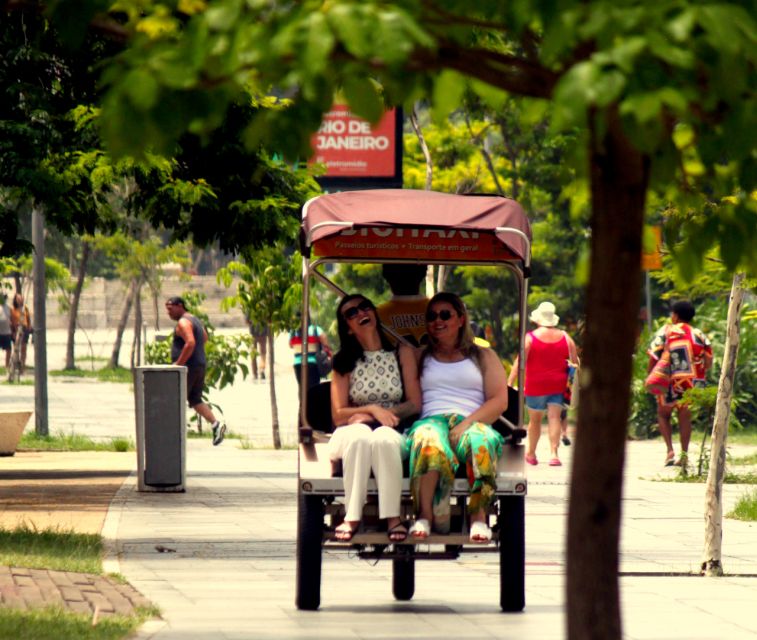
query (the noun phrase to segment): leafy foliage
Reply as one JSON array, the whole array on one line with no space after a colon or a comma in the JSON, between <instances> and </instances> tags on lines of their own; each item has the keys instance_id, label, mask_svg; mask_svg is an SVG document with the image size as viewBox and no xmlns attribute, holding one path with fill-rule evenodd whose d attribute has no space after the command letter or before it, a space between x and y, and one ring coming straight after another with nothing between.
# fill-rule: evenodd
<instances>
[{"instance_id":1,"label":"leafy foliage","mask_svg":"<svg viewBox=\"0 0 757 640\"><path fill-rule=\"evenodd\" d=\"M340 89L355 113L376 121L383 104L411 103L424 94L429 97L436 122L459 106L467 90L494 109L502 110L506 92L536 99L525 110L532 121L543 109L542 98L554 102L552 130L580 130L585 142L590 112L600 133L609 123L605 114L618 113L626 136L651 160L651 185L682 214L667 232L684 240L676 255L690 275L701 266L701 255L720 239L720 255L730 270L740 263L755 265L757 252L748 240L757 230L757 205L747 197L756 184L755 129L749 122L754 109L755 20L743 2L639 1L628 3L567 1L559 4L528 1L511 4L454 2L374 2L240 3L233 0L216 0L210 3L179 3L171 10L161 3L126 3L113 26L130 44L105 72L104 135L115 154L142 154L148 140L156 151L169 153L186 130L205 137L220 125L229 109L250 86L256 103L276 107L259 110L245 128L244 139L252 148L264 139L291 158L309 156L309 134L315 130ZM586 170L585 155L577 152L574 166L580 175ZM731 197L727 206L712 210L709 203ZM94 14L103 8L99 1L83 6ZM284 99L264 98L272 85ZM63 15L62 3L51 4L52 16Z\"/></svg>"},{"instance_id":2,"label":"leafy foliage","mask_svg":"<svg viewBox=\"0 0 757 640\"><path fill-rule=\"evenodd\" d=\"M144 148L133 158L121 156L116 160L103 150L100 135L106 133L129 136L134 124L101 118L99 104L102 61L116 60L123 45L122 30L116 22L101 22L102 30L87 29L87 19L71 19L69 7L47 6L52 14L64 17L53 25L33 1L4 8L0 14L0 94L5 97L0 102L0 256L28 252L31 245L20 237L20 218L31 201L43 206L48 221L66 233L115 232L121 220L109 210L116 203L133 216L140 216L156 227L169 229L176 240L192 239L200 246L218 241L223 250L236 251L245 246L257 247L291 233L296 224L298 207L318 188L306 170L294 170L256 147L244 146L245 133L255 113L274 104L269 100L255 100L247 91L225 92L223 103L197 99L197 106L223 107L225 118L215 118L212 135L181 118L182 109L172 110L168 101L160 101L161 120L149 129L152 140L159 141L166 132L175 137L167 147L155 146L165 153L159 156ZM157 96L158 88L149 70L131 72L127 99L147 108ZM143 14L144 21L137 31L148 34L167 33L154 25L168 23L162 18ZM107 8L96 2L77 5L80 10L98 12ZM119 16L134 16L142 11L123 2ZM58 27L65 38L74 39L77 47L69 47L59 38ZM171 72L182 72L192 63L186 58ZM160 7L148 3L145 10L161 12Z\"/></svg>"},{"instance_id":3,"label":"leafy foliage","mask_svg":"<svg viewBox=\"0 0 757 640\"><path fill-rule=\"evenodd\" d=\"M227 287L231 286L233 277L239 277L236 294L225 298L222 303L224 310L239 305L251 323L267 327L274 333L293 329L296 323L296 317L302 303L302 286L300 280L302 264L299 252L290 253L284 246L280 245L246 253L244 262L234 261L217 273L218 281Z\"/></svg>"}]
</instances>

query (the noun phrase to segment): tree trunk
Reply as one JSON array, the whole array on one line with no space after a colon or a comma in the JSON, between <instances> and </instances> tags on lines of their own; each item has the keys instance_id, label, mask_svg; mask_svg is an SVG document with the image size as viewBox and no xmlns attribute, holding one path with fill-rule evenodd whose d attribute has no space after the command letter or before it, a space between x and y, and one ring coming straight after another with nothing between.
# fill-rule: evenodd
<instances>
[{"instance_id":1,"label":"tree trunk","mask_svg":"<svg viewBox=\"0 0 757 640\"><path fill-rule=\"evenodd\" d=\"M427 190L431 190L432 186L433 168L433 164L430 152L418 120L415 107L414 105L410 115L411 124L418 138L421 149L423 153L426 165L426 177L424 189Z\"/></svg>"},{"instance_id":2,"label":"tree trunk","mask_svg":"<svg viewBox=\"0 0 757 640\"><path fill-rule=\"evenodd\" d=\"M268 345L268 353L267 366L269 374L269 384L271 408L272 420L272 426L273 444L275 449L281 449L280 427L275 387L275 373L274 334L274 330L269 330L267 337Z\"/></svg>"},{"instance_id":3,"label":"tree trunk","mask_svg":"<svg viewBox=\"0 0 757 640\"><path fill-rule=\"evenodd\" d=\"M431 298L435 295L436 291L435 286L434 269L434 265L428 265L425 282L425 293L426 297Z\"/></svg>"},{"instance_id":4,"label":"tree trunk","mask_svg":"<svg viewBox=\"0 0 757 640\"><path fill-rule=\"evenodd\" d=\"M79 265L76 284L72 296L69 312L66 355L65 366L66 371L75 369L75 334L80 300L85 278L87 266L91 251L91 245L88 241L82 240L82 253Z\"/></svg>"},{"instance_id":5,"label":"tree trunk","mask_svg":"<svg viewBox=\"0 0 757 640\"><path fill-rule=\"evenodd\" d=\"M110 360L108 364L109 369L118 367L119 357L123 334L130 314L137 282L136 279L131 282L122 306L116 337Z\"/></svg>"},{"instance_id":6,"label":"tree trunk","mask_svg":"<svg viewBox=\"0 0 757 640\"><path fill-rule=\"evenodd\" d=\"M154 329L156 333L160 331L160 309L158 293L157 291L153 291L152 293L153 311L155 315Z\"/></svg>"},{"instance_id":7,"label":"tree trunk","mask_svg":"<svg viewBox=\"0 0 757 640\"><path fill-rule=\"evenodd\" d=\"M478 146L493 180L498 194L504 196L504 191L501 184L500 179L496 171L491 155L488 148L487 137L481 134L475 136L470 123L469 113L465 112L465 122L469 133L474 143Z\"/></svg>"},{"instance_id":8,"label":"tree trunk","mask_svg":"<svg viewBox=\"0 0 757 640\"><path fill-rule=\"evenodd\" d=\"M439 292L444 291L449 270L448 270L446 265L439 265L437 272L437 278L436 291Z\"/></svg>"},{"instance_id":9,"label":"tree trunk","mask_svg":"<svg viewBox=\"0 0 757 640\"><path fill-rule=\"evenodd\" d=\"M134 332L130 360L130 366L132 370L137 366L141 366L141 336L142 314L141 298L142 280L137 287L134 298Z\"/></svg>"},{"instance_id":10,"label":"tree trunk","mask_svg":"<svg viewBox=\"0 0 757 640\"><path fill-rule=\"evenodd\" d=\"M743 285L745 274L737 272L734 276L728 311L726 339L715 410L711 443L710 463L706 486L705 501L705 541L701 571L708 576L723 576L723 568L721 563L722 525L722 487L725 473L726 451L726 444L740 338L740 316L744 293Z\"/></svg>"},{"instance_id":11,"label":"tree trunk","mask_svg":"<svg viewBox=\"0 0 757 640\"><path fill-rule=\"evenodd\" d=\"M499 307L493 307L490 311L492 335L494 344L492 346L501 353L504 346L504 334L502 328L502 314Z\"/></svg>"},{"instance_id":12,"label":"tree trunk","mask_svg":"<svg viewBox=\"0 0 757 640\"><path fill-rule=\"evenodd\" d=\"M592 212L591 270L586 299L587 327L581 379L581 400L578 419L581 437L577 438L572 474L568 525L567 570L568 635L571 640L619 640L622 634L618 577L618 557L624 458L636 324L641 290L640 265L644 209L649 170L648 158L638 152L624 134L616 111L609 110L603 113L607 121L593 126L603 131L601 137L594 133L591 146L590 165Z\"/></svg>"}]
</instances>

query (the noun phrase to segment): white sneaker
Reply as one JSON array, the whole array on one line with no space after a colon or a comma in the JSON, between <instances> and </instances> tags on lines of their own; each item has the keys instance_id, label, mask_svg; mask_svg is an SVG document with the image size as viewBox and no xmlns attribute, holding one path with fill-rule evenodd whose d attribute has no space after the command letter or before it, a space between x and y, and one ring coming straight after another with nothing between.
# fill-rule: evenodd
<instances>
[{"instance_id":1,"label":"white sneaker","mask_svg":"<svg viewBox=\"0 0 757 640\"><path fill-rule=\"evenodd\" d=\"M220 424L217 420L212 429L213 438L212 441L214 446L218 445L224 440L226 429L226 424Z\"/></svg>"}]
</instances>

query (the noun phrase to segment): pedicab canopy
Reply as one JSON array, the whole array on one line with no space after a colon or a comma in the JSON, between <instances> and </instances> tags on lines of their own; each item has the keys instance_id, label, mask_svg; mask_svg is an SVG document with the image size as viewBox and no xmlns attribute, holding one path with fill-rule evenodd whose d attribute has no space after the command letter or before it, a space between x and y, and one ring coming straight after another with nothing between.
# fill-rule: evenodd
<instances>
[{"instance_id":1,"label":"pedicab canopy","mask_svg":"<svg viewBox=\"0 0 757 640\"><path fill-rule=\"evenodd\" d=\"M348 191L323 195L310 200L303 208L302 239L303 255L324 258L410 259L419 261L520 262L527 267L530 263L531 229L523 208L514 200L499 196L457 195L428 191L397 189L372 190Z\"/></svg>"}]
</instances>

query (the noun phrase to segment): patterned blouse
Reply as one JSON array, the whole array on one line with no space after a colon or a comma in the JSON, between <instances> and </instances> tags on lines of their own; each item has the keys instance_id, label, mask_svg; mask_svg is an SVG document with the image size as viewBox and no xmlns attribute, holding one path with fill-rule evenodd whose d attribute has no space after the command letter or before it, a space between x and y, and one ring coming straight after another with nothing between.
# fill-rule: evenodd
<instances>
[{"instance_id":1,"label":"patterned blouse","mask_svg":"<svg viewBox=\"0 0 757 640\"><path fill-rule=\"evenodd\" d=\"M357 407L372 404L377 404L387 409L393 407L401 402L403 394L401 375L396 352L392 351L380 350L376 351L365 351L362 358L358 360L350 376L349 391L349 401L351 405Z\"/></svg>"}]
</instances>

